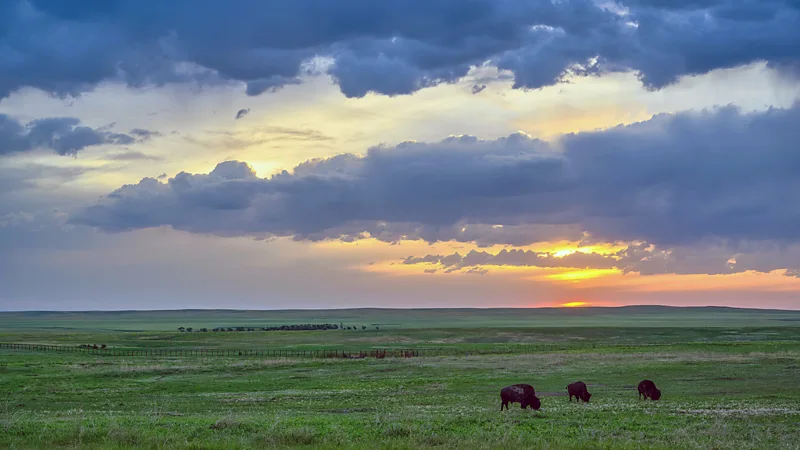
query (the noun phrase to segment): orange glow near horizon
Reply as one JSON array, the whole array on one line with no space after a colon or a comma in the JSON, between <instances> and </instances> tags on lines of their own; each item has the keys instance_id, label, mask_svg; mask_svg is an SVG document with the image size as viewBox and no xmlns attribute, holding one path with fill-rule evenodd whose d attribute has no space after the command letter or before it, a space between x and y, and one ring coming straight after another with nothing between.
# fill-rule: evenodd
<instances>
[{"instance_id":1,"label":"orange glow near horizon","mask_svg":"<svg viewBox=\"0 0 800 450\"><path fill-rule=\"evenodd\" d=\"M800 292L800 279L796 277L785 276L785 270L780 269L765 273L752 271L730 274L674 274L642 275L637 273L619 274L601 278L589 279L584 283L576 285L577 289L611 288L628 291L641 292L671 292L716 291L734 290L741 291L792 292Z\"/></svg>"}]
</instances>

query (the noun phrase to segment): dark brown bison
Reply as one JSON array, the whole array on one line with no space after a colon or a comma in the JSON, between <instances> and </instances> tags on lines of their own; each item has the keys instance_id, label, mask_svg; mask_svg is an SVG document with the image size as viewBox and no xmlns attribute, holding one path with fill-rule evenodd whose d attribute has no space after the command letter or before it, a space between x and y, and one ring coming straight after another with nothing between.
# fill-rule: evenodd
<instances>
[{"instance_id":1,"label":"dark brown bison","mask_svg":"<svg viewBox=\"0 0 800 450\"><path fill-rule=\"evenodd\" d=\"M582 381L578 381L570 384L566 387L568 391L569 397L569 401L571 401L573 396L575 397L576 401L581 400L588 403L592 395L592 394L588 392L586 384Z\"/></svg>"},{"instance_id":2,"label":"dark brown bison","mask_svg":"<svg viewBox=\"0 0 800 450\"><path fill-rule=\"evenodd\" d=\"M540 399L536 397L534 388L530 385L526 384L515 384L515 385L504 387L501 391L501 412L504 406L507 411L509 408L509 403L520 403L522 409L529 407L535 410L539 410L541 405Z\"/></svg>"},{"instance_id":3,"label":"dark brown bison","mask_svg":"<svg viewBox=\"0 0 800 450\"><path fill-rule=\"evenodd\" d=\"M638 388L639 398L645 397L643 399L659 400L661 396L661 392L656 386L654 382L650 380L644 380L639 383Z\"/></svg>"}]
</instances>

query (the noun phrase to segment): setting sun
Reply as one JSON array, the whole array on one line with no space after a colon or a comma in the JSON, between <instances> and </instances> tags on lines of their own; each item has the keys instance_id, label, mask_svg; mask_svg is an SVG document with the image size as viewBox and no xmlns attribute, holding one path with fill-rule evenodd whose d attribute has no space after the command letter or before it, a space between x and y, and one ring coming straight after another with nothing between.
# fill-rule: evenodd
<instances>
[{"instance_id":1,"label":"setting sun","mask_svg":"<svg viewBox=\"0 0 800 450\"><path fill-rule=\"evenodd\" d=\"M546 276L546 278L554 280L574 282L617 274L620 272L615 269L579 269L577 270L570 270Z\"/></svg>"},{"instance_id":2,"label":"setting sun","mask_svg":"<svg viewBox=\"0 0 800 450\"><path fill-rule=\"evenodd\" d=\"M588 302L578 301L572 301L574 302L569 302L561 304L562 307L569 307L567 308L577 307L588 306Z\"/></svg>"}]
</instances>

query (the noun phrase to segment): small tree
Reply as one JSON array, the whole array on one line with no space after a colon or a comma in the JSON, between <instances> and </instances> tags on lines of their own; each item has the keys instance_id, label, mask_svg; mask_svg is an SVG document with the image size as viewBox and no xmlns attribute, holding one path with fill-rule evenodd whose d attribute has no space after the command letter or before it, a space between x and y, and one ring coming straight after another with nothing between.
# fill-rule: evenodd
<instances>
[{"instance_id":1,"label":"small tree","mask_svg":"<svg viewBox=\"0 0 800 450\"><path fill-rule=\"evenodd\" d=\"M362 330L364 330L368 327L362 325Z\"/></svg>"},{"instance_id":2,"label":"small tree","mask_svg":"<svg viewBox=\"0 0 800 450\"><path fill-rule=\"evenodd\" d=\"M185 332L186 329L183 327L179 327L178 330L180 332Z\"/></svg>"},{"instance_id":3,"label":"small tree","mask_svg":"<svg viewBox=\"0 0 800 450\"><path fill-rule=\"evenodd\" d=\"M191 327L189 327L187 328L186 329L187 332L192 332L193 330L193 328Z\"/></svg>"},{"instance_id":4,"label":"small tree","mask_svg":"<svg viewBox=\"0 0 800 450\"><path fill-rule=\"evenodd\" d=\"M377 326L374 327L376 328L374 329L379 330L379 327Z\"/></svg>"}]
</instances>

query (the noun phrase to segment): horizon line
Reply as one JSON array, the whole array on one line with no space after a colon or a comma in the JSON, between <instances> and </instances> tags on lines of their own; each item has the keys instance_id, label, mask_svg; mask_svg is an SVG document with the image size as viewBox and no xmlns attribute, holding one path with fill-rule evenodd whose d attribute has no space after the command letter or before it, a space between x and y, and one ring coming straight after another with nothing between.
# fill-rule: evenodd
<instances>
[{"instance_id":1,"label":"horizon line","mask_svg":"<svg viewBox=\"0 0 800 450\"><path fill-rule=\"evenodd\" d=\"M590 305L577 307L557 306L515 307L374 307L310 308L283 308L261 309L229 308L187 308L165 309L111 309L103 310L99 309L91 310L0 310L0 314L13 313L120 313L143 312L183 312L210 311L251 312L277 312L300 311L341 311L364 310L402 311L415 310L441 310L445 311L450 310L570 310L603 309L646 308L695 309L724 309L744 311L751 310L765 312L771 311L778 312L789 312L800 313L800 309L791 309L706 305L681 306L656 304L652 305L644 304L636 304L634 305L606 306L599 305L595 306Z\"/></svg>"}]
</instances>

